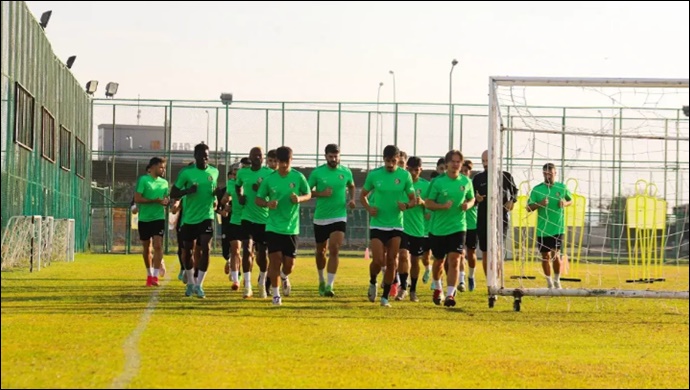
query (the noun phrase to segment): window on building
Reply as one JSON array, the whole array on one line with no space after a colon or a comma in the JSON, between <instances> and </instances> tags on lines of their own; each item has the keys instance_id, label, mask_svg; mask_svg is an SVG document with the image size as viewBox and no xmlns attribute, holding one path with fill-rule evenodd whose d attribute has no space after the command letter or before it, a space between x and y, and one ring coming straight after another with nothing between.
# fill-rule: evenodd
<instances>
[{"instance_id":1,"label":"window on building","mask_svg":"<svg viewBox=\"0 0 690 390\"><path fill-rule=\"evenodd\" d=\"M15 107L14 130L14 140L16 143L29 150L33 150L34 146L34 108L35 100L33 96L17 82L15 90Z\"/></svg>"},{"instance_id":2,"label":"window on building","mask_svg":"<svg viewBox=\"0 0 690 390\"><path fill-rule=\"evenodd\" d=\"M42 137L41 135L42 143L42 156L51 162L55 164L56 150L56 139L57 137L55 125L55 119L49 111L44 106L42 109Z\"/></svg>"},{"instance_id":3,"label":"window on building","mask_svg":"<svg viewBox=\"0 0 690 390\"><path fill-rule=\"evenodd\" d=\"M85 178L86 172L86 145L82 140L75 136L76 141L75 146L75 174L82 179Z\"/></svg>"},{"instance_id":4,"label":"window on building","mask_svg":"<svg viewBox=\"0 0 690 390\"><path fill-rule=\"evenodd\" d=\"M71 145L71 133L68 129L61 125L60 128L60 167L68 171L71 170Z\"/></svg>"}]
</instances>

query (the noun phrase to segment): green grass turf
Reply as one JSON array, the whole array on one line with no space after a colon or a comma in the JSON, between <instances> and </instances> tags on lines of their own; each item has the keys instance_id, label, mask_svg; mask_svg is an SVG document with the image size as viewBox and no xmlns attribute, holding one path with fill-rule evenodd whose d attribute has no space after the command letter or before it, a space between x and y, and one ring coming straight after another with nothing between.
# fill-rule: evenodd
<instances>
[{"instance_id":1,"label":"green grass turf","mask_svg":"<svg viewBox=\"0 0 690 390\"><path fill-rule=\"evenodd\" d=\"M2 272L2 388L211 387L237 388L241 387L456 388L472 387L493 388L688 388L688 301L602 298L525 297L520 313L512 311L512 298L500 298L494 309L488 309L485 289L458 294L456 308L437 307L432 303L429 285L419 282L420 303L392 301L392 309L367 302L368 264L361 259L343 258L336 282L336 299L317 296L317 274L311 257L298 258L292 279L293 292L280 307L273 307L269 299L242 299L241 292L231 292L221 257L214 257L205 285L207 299L184 297L184 285L176 279L179 266L174 256L167 256L168 274L160 288L144 288L145 274L140 255L77 255L75 263L55 263L35 274L20 270ZM688 289L688 266L666 266L669 281L652 285L624 285L623 288ZM604 266L588 273L607 272L606 278L617 281L629 271ZM479 286L485 285L481 270L477 272ZM534 287L542 287L543 280L537 280ZM254 286L259 272L253 272Z\"/></svg>"}]
</instances>

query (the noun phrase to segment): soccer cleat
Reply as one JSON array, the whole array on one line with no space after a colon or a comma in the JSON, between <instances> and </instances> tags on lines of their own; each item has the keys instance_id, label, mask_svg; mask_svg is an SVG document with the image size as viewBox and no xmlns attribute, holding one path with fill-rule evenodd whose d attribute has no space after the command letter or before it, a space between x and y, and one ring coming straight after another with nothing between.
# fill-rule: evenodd
<instances>
[{"instance_id":1,"label":"soccer cleat","mask_svg":"<svg viewBox=\"0 0 690 390\"><path fill-rule=\"evenodd\" d=\"M447 296L444 302L444 306L447 307L454 307L456 303L454 298L452 295L448 295L450 296Z\"/></svg>"},{"instance_id":2,"label":"soccer cleat","mask_svg":"<svg viewBox=\"0 0 690 390\"><path fill-rule=\"evenodd\" d=\"M554 286L552 281L549 277L549 279L547 279L547 288L550 289L554 288Z\"/></svg>"},{"instance_id":3,"label":"soccer cleat","mask_svg":"<svg viewBox=\"0 0 690 390\"><path fill-rule=\"evenodd\" d=\"M391 286L389 296L395 297L396 296L397 296L399 288L398 289L399 285L397 282L394 282Z\"/></svg>"},{"instance_id":4,"label":"soccer cleat","mask_svg":"<svg viewBox=\"0 0 690 390\"><path fill-rule=\"evenodd\" d=\"M562 289L562 287L560 281L561 280L558 280L554 281L554 283L553 288L556 289Z\"/></svg>"},{"instance_id":5,"label":"soccer cleat","mask_svg":"<svg viewBox=\"0 0 690 390\"><path fill-rule=\"evenodd\" d=\"M196 285L194 290L198 298L205 298L205 293L203 289L200 285Z\"/></svg>"},{"instance_id":6,"label":"soccer cleat","mask_svg":"<svg viewBox=\"0 0 690 390\"><path fill-rule=\"evenodd\" d=\"M380 301L380 306L385 307L391 307L391 306L388 299L382 297Z\"/></svg>"},{"instance_id":7,"label":"soccer cleat","mask_svg":"<svg viewBox=\"0 0 690 390\"><path fill-rule=\"evenodd\" d=\"M335 294L332 286L327 285L325 289L324 295L327 297L335 297Z\"/></svg>"},{"instance_id":8,"label":"soccer cleat","mask_svg":"<svg viewBox=\"0 0 690 390\"><path fill-rule=\"evenodd\" d=\"M465 283L463 282L461 282L458 287L457 290L461 292L465 292L466 290Z\"/></svg>"},{"instance_id":9,"label":"soccer cleat","mask_svg":"<svg viewBox=\"0 0 690 390\"><path fill-rule=\"evenodd\" d=\"M165 275L167 271L165 264L165 263L164 259L161 259L161 264L159 272L161 278L163 278Z\"/></svg>"},{"instance_id":10,"label":"soccer cleat","mask_svg":"<svg viewBox=\"0 0 690 390\"><path fill-rule=\"evenodd\" d=\"M279 296L274 296L272 300L273 305L276 306L281 306L282 304L282 298Z\"/></svg>"},{"instance_id":11,"label":"soccer cleat","mask_svg":"<svg viewBox=\"0 0 690 390\"><path fill-rule=\"evenodd\" d=\"M405 299L406 298L408 294L407 290L401 289L399 289L397 295L396 293L395 300L397 301L401 301Z\"/></svg>"},{"instance_id":12,"label":"soccer cleat","mask_svg":"<svg viewBox=\"0 0 690 390\"><path fill-rule=\"evenodd\" d=\"M430 270L428 269L426 269L423 276L422 280L424 284L428 283L428 282L430 278Z\"/></svg>"},{"instance_id":13,"label":"soccer cleat","mask_svg":"<svg viewBox=\"0 0 690 390\"><path fill-rule=\"evenodd\" d=\"M187 284L186 286L185 295L187 297L191 297L194 292L194 285L192 284Z\"/></svg>"},{"instance_id":14,"label":"soccer cleat","mask_svg":"<svg viewBox=\"0 0 690 390\"><path fill-rule=\"evenodd\" d=\"M475 287L475 279L473 278L468 278L468 284L469 290L470 292L474 291Z\"/></svg>"},{"instance_id":15,"label":"soccer cleat","mask_svg":"<svg viewBox=\"0 0 690 390\"><path fill-rule=\"evenodd\" d=\"M412 302L419 302L419 300L415 291L409 293L411 294L409 295L411 303Z\"/></svg>"},{"instance_id":16,"label":"soccer cleat","mask_svg":"<svg viewBox=\"0 0 690 390\"><path fill-rule=\"evenodd\" d=\"M288 278L286 278L282 280L282 291L283 295L287 297L290 296L291 288L291 284Z\"/></svg>"},{"instance_id":17,"label":"soccer cleat","mask_svg":"<svg viewBox=\"0 0 690 390\"><path fill-rule=\"evenodd\" d=\"M250 298L253 296L253 292L251 287L249 286L250 287L245 287L243 295L243 298L248 299L246 298Z\"/></svg>"},{"instance_id":18,"label":"soccer cleat","mask_svg":"<svg viewBox=\"0 0 690 390\"><path fill-rule=\"evenodd\" d=\"M227 260L224 267L224 271L226 275L229 275L230 273L230 262L231 261Z\"/></svg>"},{"instance_id":19,"label":"soccer cleat","mask_svg":"<svg viewBox=\"0 0 690 390\"><path fill-rule=\"evenodd\" d=\"M375 302L377 295L377 285L375 284L371 284L370 282L368 293L368 298L371 303Z\"/></svg>"},{"instance_id":20,"label":"soccer cleat","mask_svg":"<svg viewBox=\"0 0 690 390\"><path fill-rule=\"evenodd\" d=\"M156 276L152 277L151 285L154 286L160 286L158 277L154 277Z\"/></svg>"},{"instance_id":21,"label":"soccer cleat","mask_svg":"<svg viewBox=\"0 0 690 390\"><path fill-rule=\"evenodd\" d=\"M179 279L177 280L184 281L185 277L185 272L182 268L179 273L177 278Z\"/></svg>"},{"instance_id":22,"label":"soccer cleat","mask_svg":"<svg viewBox=\"0 0 690 390\"><path fill-rule=\"evenodd\" d=\"M319 295L321 296L325 296L326 287L326 283L324 282L319 282L319 288L318 286Z\"/></svg>"},{"instance_id":23,"label":"soccer cleat","mask_svg":"<svg viewBox=\"0 0 690 390\"><path fill-rule=\"evenodd\" d=\"M146 285L146 287L150 287L153 286L153 277L151 276L147 276Z\"/></svg>"},{"instance_id":24,"label":"soccer cleat","mask_svg":"<svg viewBox=\"0 0 690 390\"><path fill-rule=\"evenodd\" d=\"M231 290L234 291L240 290L239 289L239 283L237 282L233 282L231 286Z\"/></svg>"},{"instance_id":25,"label":"soccer cleat","mask_svg":"<svg viewBox=\"0 0 690 390\"><path fill-rule=\"evenodd\" d=\"M439 305L441 305L441 301L443 300L443 294L442 290L438 289L435 289L434 291L432 301L433 299L434 304Z\"/></svg>"},{"instance_id":26,"label":"soccer cleat","mask_svg":"<svg viewBox=\"0 0 690 390\"><path fill-rule=\"evenodd\" d=\"M186 270L181 270L181 272L183 275L182 280L184 284L188 284L188 278Z\"/></svg>"}]
</instances>

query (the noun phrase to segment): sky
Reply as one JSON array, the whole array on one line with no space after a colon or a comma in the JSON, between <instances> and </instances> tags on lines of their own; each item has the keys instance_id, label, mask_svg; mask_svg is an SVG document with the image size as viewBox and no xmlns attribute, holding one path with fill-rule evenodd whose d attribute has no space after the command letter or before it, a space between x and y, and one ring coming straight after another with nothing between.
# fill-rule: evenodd
<instances>
[{"instance_id":1,"label":"sky","mask_svg":"<svg viewBox=\"0 0 690 390\"><path fill-rule=\"evenodd\" d=\"M341 143L342 153L374 154L394 140L392 102L440 103L434 107L405 106L409 114L399 116L399 146L410 154L425 156L425 169L448 150L448 112L451 60L458 59L452 74L453 103L487 104L490 76L690 78L690 2L310 2L109 2L27 1L28 6L38 19L45 10L53 11L46 33L58 58L77 56L72 72L84 86L88 80L100 80L97 97L102 97L107 81L119 82L117 98L213 100L216 107L221 92L232 92L236 101L315 102L301 107L336 110L338 105L317 102L357 102L369 105L342 105L345 110L375 111L377 99L382 103L379 109L390 113L375 115L368 124L366 113L343 113ZM229 117L227 142L223 108L175 109L172 122L174 149L204 140L213 148L243 154L256 144L273 148L282 144L280 111L271 111L266 125L264 111L242 110L234 103ZM539 137L540 147L534 150L531 136L515 137L515 147L535 165L565 155L570 159L615 159L610 141L581 137L562 144L560 136ZM298 153L319 153L328 142L337 142L337 113L285 113L286 142ZM455 118L453 144L477 160L488 143L487 108L463 108L464 119ZM664 152L664 145L631 141L623 155L626 159L654 161L655 166L664 167L663 155L687 154L687 121L679 128L686 140ZM587 129L613 128L617 109L589 110L590 121L570 125ZM525 95L511 91L502 98L524 100L529 104L561 104L552 88L545 94ZM563 104L606 105L615 95L590 93ZM163 125L164 108L142 108L141 125ZM136 107L118 107L117 123L138 123ZM94 125L112 122L112 107L96 107ZM592 183L610 180L590 176L592 169L584 168L578 178L590 184L580 187L591 194ZM666 102L658 103L672 107L688 103L687 88L683 95L665 94ZM685 188L683 198L687 198L686 176L664 190L669 193ZM521 176L528 180L539 179L540 171L532 169ZM627 123L630 129L645 131L648 122ZM654 122L652 129L663 135L663 120ZM524 113L523 124L529 124L536 111ZM436 115L414 116L413 112L434 111ZM261 108L281 106L267 103L254 105ZM316 122L320 121L320 136L316 142ZM561 115L559 111L543 112L539 115ZM560 128L560 118L548 126ZM217 143L213 135L217 126L220 133ZM670 180L665 176L657 176L654 181ZM270 133L268 140L263 135L268 126ZM99 136L94 130L94 148ZM211 140L205 140L210 127Z\"/></svg>"},{"instance_id":2,"label":"sky","mask_svg":"<svg viewBox=\"0 0 690 390\"><path fill-rule=\"evenodd\" d=\"M119 98L217 99L222 91L232 92L236 100L376 102L379 82L383 82L380 101L394 101L391 70L395 71L396 102L448 102L451 60L459 60L453 75L454 102L486 103L488 76L545 76L689 78L689 2L376 2L111 2L27 1L28 6L37 18L46 10L54 11L46 32L59 59L78 55L72 71L83 84L92 79L100 80L102 87L109 81L119 81Z\"/></svg>"}]
</instances>

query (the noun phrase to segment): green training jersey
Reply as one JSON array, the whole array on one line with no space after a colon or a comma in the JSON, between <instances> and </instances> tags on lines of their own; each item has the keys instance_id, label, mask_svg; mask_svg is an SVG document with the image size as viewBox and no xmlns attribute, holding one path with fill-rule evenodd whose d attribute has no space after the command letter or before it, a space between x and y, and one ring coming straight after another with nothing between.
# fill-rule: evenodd
<instances>
[{"instance_id":1,"label":"green training jersey","mask_svg":"<svg viewBox=\"0 0 690 390\"><path fill-rule=\"evenodd\" d=\"M135 191L140 194L145 198L151 200L163 198L167 197L169 194L169 182L161 176L155 179L149 174L145 174L138 179ZM143 203L138 204L139 210L138 220L142 222L148 222L166 219L166 208L162 204L156 203Z\"/></svg>"},{"instance_id":2,"label":"green training jersey","mask_svg":"<svg viewBox=\"0 0 690 390\"><path fill-rule=\"evenodd\" d=\"M181 190L185 190L189 188L194 184L198 185L196 192L184 196L184 210L182 222L183 225L197 224L207 220L213 220L215 212L214 208L214 204L216 197L214 193L217 187L217 183L219 172L214 166L209 165L204 169L200 169L195 166L186 167L181 170L175 183L176 187Z\"/></svg>"},{"instance_id":3,"label":"green training jersey","mask_svg":"<svg viewBox=\"0 0 690 390\"><path fill-rule=\"evenodd\" d=\"M243 168L238 171L236 181L236 186L241 186L244 194L246 198L246 202L242 211L241 220L246 220L258 224L266 224L268 216L268 209L260 207L255 203L256 193L262 182L266 177L275 171L265 166L255 171L250 167Z\"/></svg>"},{"instance_id":4,"label":"green training jersey","mask_svg":"<svg viewBox=\"0 0 690 390\"><path fill-rule=\"evenodd\" d=\"M560 182L555 182L551 187L542 182L531 190L528 204L538 203L548 197L548 206L537 208L537 237L547 237L560 235L564 233L565 229L565 210L559 206L559 202L562 198L568 201L572 200L572 196L566 185Z\"/></svg>"},{"instance_id":5,"label":"green training jersey","mask_svg":"<svg viewBox=\"0 0 690 390\"><path fill-rule=\"evenodd\" d=\"M427 221L425 218L426 210L422 205L418 205L403 212L404 222L404 231L407 235L420 238L428 235L426 229ZM413 185L414 190L416 197L425 198L430 182L420 177ZM410 200L405 198L404 202L408 202Z\"/></svg>"},{"instance_id":6,"label":"green training jersey","mask_svg":"<svg viewBox=\"0 0 690 390\"><path fill-rule=\"evenodd\" d=\"M309 187L319 192L326 190L328 188L332 188L332 194L327 197L317 197L314 218L314 223L331 223L347 220L347 190L348 186L354 186L353 176L351 170L345 166L339 165L334 169L330 168L327 163L318 167L312 171L309 177L308 182Z\"/></svg>"},{"instance_id":7,"label":"green training jersey","mask_svg":"<svg viewBox=\"0 0 690 390\"><path fill-rule=\"evenodd\" d=\"M464 202L474 198L474 190L471 180L464 175L460 175L456 178L452 178L445 174L434 179L430 185L428 199L442 205L449 201L453 201L450 209L442 210L435 210L433 214L433 220L431 225L430 234L437 236L445 236L459 232L463 232L467 231L466 213L461 207Z\"/></svg>"},{"instance_id":8,"label":"green training jersey","mask_svg":"<svg viewBox=\"0 0 690 390\"><path fill-rule=\"evenodd\" d=\"M266 231L272 232L285 235L298 235L300 232L300 207L299 203L292 203L290 195L295 194L299 196L309 194L310 190L308 185L307 180L303 174L293 169L291 169L284 177L277 171L265 178L262 182L256 196L271 201L276 200L278 203L276 209L270 209L266 226Z\"/></svg>"},{"instance_id":9,"label":"green training jersey","mask_svg":"<svg viewBox=\"0 0 690 390\"><path fill-rule=\"evenodd\" d=\"M395 230L403 230L403 213L399 208L397 203L401 198L401 193L406 194L410 194L414 193L412 179L410 173L403 169L398 167L392 172L387 171L385 167L381 167L369 172L365 180L364 189L368 191L373 191L374 198L369 197L370 205L378 209L378 215L370 217L370 228L374 229Z\"/></svg>"}]
</instances>

